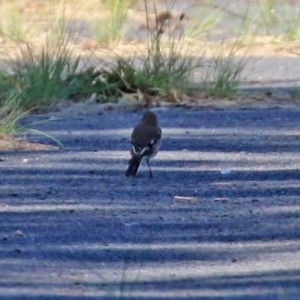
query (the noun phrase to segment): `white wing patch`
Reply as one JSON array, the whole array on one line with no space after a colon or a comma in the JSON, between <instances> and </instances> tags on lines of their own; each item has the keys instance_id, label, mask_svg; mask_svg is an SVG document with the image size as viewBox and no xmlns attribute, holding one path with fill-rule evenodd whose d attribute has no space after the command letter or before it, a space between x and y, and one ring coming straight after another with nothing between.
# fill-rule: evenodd
<instances>
[{"instance_id":1,"label":"white wing patch","mask_svg":"<svg viewBox=\"0 0 300 300\"><path fill-rule=\"evenodd\" d=\"M150 141L150 144L151 146L155 144L156 143L156 139L154 139Z\"/></svg>"},{"instance_id":2,"label":"white wing patch","mask_svg":"<svg viewBox=\"0 0 300 300\"><path fill-rule=\"evenodd\" d=\"M132 146L132 149L133 155L137 155L142 156L148 151L151 149L149 148L151 147L147 146L141 149L139 146L137 150L136 148L133 144ZM154 139L153 142L155 141ZM150 146L152 146L151 144Z\"/></svg>"},{"instance_id":3,"label":"white wing patch","mask_svg":"<svg viewBox=\"0 0 300 300\"><path fill-rule=\"evenodd\" d=\"M145 152L147 152L149 149L148 145L147 147L143 148L141 152L140 153L141 156L143 156Z\"/></svg>"},{"instance_id":4,"label":"white wing patch","mask_svg":"<svg viewBox=\"0 0 300 300\"><path fill-rule=\"evenodd\" d=\"M133 144L132 147L132 151L134 155L139 155L140 153L140 151L137 151L137 150ZM138 150L140 150L139 148Z\"/></svg>"}]
</instances>

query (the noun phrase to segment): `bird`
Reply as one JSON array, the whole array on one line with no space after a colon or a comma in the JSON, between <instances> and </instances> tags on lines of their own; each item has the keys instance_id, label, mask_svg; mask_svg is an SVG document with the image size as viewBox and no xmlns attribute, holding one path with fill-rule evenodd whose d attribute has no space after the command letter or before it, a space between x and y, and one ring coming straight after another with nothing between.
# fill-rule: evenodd
<instances>
[{"instance_id":1,"label":"bird","mask_svg":"<svg viewBox=\"0 0 300 300\"><path fill-rule=\"evenodd\" d=\"M154 158L158 152L160 148L161 144L162 131L158 124L157 116L153 111L147 110L144 114L140 122L134 129L131 136L131 145L130 152L131 158L128 163L128 167L125 173L125 177L136 177L141 162L145 159L149 169L150 177L154 177L150 165L150 159Z\"/></svg>"}]
</instances>

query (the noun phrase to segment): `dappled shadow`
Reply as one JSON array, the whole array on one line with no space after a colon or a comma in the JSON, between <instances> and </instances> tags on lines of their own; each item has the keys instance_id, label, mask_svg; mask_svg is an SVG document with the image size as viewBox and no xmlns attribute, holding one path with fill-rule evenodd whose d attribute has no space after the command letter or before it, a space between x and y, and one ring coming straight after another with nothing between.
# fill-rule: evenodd
<instances>
[{"instance_id":1,"label":"dappled shadow","mask_svg":"<svg viewBox=\"0 0 300 300\"><path fill-rule=\"evenodd\" d=\"M163 147L152 164L154 179L149 179L146 166L142 166L137 178L124 178L128 157L129 137L133 125L139 120L141 113L111 112L101 116L41 123L35 127L51 134L65 145L64 149L56 151L2 153L0 188L1 197L0 212L1 233L0 238L0 268L6 275L0 279L0 289L5 299L115 299L116 295L121 295L123 299L259 299L298 299L300 274L299 255L300 239L299 220L299 175L300 157L297 151L300 145L299 111L229 112L206 112L177 109L169 111L163 110L157 112L163 131ZM28 136L32 140L54 143L44 137ZM32 120L27 119L22 122L28 125Z\"/></svg>"},{"instance_id":2,"label":"dappled shadow","mask_svg":"<svg viewBox=\"0 0 300 300\"><path fill-rule=\"evenodd\" d=\"M221 287L228 291L230 296L226 297L220 296L213 297L207 296L190 296L188 299L197 299L202 300L207 299L241 299L241 296L231 296L230 291L234 288L242 289L257 288L269 288L275 290L268 295L263 292L256 293L255 299L278 299L277 297L283 297L283 299L299 299L296 294L299 282L299 270L287 273L283 271L279 272L263 272L259 275L229 276L225 278L224 276L204 277L199 277L182 280L138 281L126 283L121 299L165 299L164 297L158 296L138 296L138 297L130 295L131 290L137 290L146 294L154 288L161 293L167 293L170 289L180 293L184 290L189 291L189 290L208 289L217 290ZM95 289L104 288L115 290L120 288L118 283L108 281L102 285L97 284L90 282L80 281L76 284ZM46 283L34 284L33 282L30 286L39 288L42 286L46 289L50 286ZM287 293L281 292L275 292L278 287L278 282L283 288L287 289ZM116 296L112 295L113 296L104 296L100 299L116 299ZM61 284L56 284L60 289L67 288L67 285ZM48 295L46 299L60 299L59 297ZM249 295L242 295L243 299L254 299ZM66 299L77 299L77 296L65 296ZM175 299L186 299L187 297L178 295ZM98 299L92 296L85 296L84 299ZM45 299L43 298L38 298L32 297L32 299Z\"/></svg>"}]
</instances>

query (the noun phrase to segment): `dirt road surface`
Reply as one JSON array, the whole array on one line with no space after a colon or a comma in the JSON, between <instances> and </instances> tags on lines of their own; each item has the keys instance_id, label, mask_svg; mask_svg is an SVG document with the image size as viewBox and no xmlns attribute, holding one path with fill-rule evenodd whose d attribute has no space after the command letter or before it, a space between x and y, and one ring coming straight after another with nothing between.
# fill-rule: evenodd
<instances>
[{"instance_id":1,"label":"dirt road surface","mask_svg":"<svg viewBox=\"0 0 300 300\"><path fill-rule=\"evenodd\" d=\"M171 109L155 109L163 131L162 149L152 163L153 179L149 178L146 164L142 166L137 178L129 179L124 176L128 158L129 139L132 128L140 119L142 110L135 113L111 111L100 115L50 119L50 115L34 116L24 120L23 125L46 132L64 143L64 149L26 152L1 152L0 203L0 299L180 299L218 300L223 299L254 300L300 299L300 228L299 224L300 110L245 110L215 111L177 108ZM51 140L39 135L37 141L53 144ZM28 138L33 141L37 138L32 135Z\"/></svg>"}]
</instances>

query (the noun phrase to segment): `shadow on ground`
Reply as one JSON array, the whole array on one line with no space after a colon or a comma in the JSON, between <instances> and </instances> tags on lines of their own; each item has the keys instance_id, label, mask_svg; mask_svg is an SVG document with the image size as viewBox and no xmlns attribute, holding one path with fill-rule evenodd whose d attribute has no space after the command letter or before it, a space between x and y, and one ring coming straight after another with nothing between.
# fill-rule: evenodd
<instances>
[{"instance_id":1,"label":"shadow on ground","mask_svg":"<svg viewBox=\"0 0 300 300\"><path fill-rule=\"evenodd\" d=\"M300 278L299 177L300 113L296 111L254 111L210 112L176 109L157 111L163 130L163 146L152 166L155 178L149 180L146 166L142 166L138 178L130 179L124 177L128 156L129 138L132 126L138 121L141 113L107 113L102 116L45 122L36 127L57 137L66 147L58 151L1 153L5 160L1 163L0 248L0 299L237 299L300 299L299 282ZM34 118L23 120L28 125ZM39 141L50 142L44 138L38 137Z\"/></svg>"}]
</instances>

